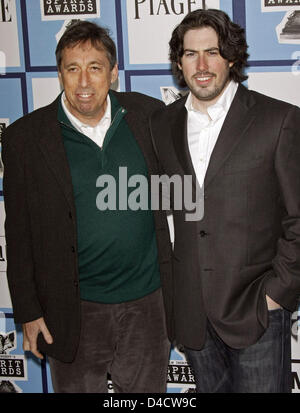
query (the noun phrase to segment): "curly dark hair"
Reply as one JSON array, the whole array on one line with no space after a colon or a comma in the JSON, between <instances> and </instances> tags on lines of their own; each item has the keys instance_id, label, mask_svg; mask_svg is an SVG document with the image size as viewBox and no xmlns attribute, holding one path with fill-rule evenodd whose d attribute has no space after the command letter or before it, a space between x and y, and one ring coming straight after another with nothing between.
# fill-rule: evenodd
<instances>
[{"instance_id":1,"label":"curly dark hair","mask_svg":"<svg viewBox=\"0 0 300 413\"><path fill-rule=\"evenodd\" d=\"M204 9L198 9L187 14L180 24L174 29L169 43L170 49L169 55L172 66L173 73L177 79L179 85L183 87L187 86L183 76L182 72L178 67L184 52L183 46L184 36L188 30L204 27L210 27L214 29L218 35L220 55L229 62L234 63L230 70L230 79L240 83L249 77L243 72L247 66L247 60L249 56L247 52L248 46L246 42L244 29L237 24L231 21L228 15L224 11L213 9L202 10Z\"/></svg>"},{"instance_id":2,"label":"curly dark hair","mask_svg":"<svg viewBox=\"0 0 300 413\"><path fill-rule=\"evenodd\" d=\"M90 41L93 47L97 49L105 50L110 64L111 71L115 65L117 60L116 47L114 42L110 37L108 29L101 27L94 23L87 21L78 20L73 22L69 25L61 38L58 43L55 54L56 54L57 67L60 71L60 69L62 58L62 53L65 48L69 47L73 47L80 43L84 43Z\"/></svg>"}]
</instances>

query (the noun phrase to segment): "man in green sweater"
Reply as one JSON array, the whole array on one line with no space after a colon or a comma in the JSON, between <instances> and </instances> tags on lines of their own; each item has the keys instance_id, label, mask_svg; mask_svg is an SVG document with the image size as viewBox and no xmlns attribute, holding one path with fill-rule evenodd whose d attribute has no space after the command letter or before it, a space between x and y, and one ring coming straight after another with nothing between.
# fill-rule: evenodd
<instances>
[{"instance_id":1,"label":"man in green sweater","mask_svg":"<svg viewBox=\"0 0 300 413\"><path fill-rule=\"evenodd\" d=\"M90 22L82 21L68 28L59 42L56 51L58 70L63 92L53 103L22 118L9 127L3 137L4 191L6 214L6 236L8 248L8 267L7 274L14 311L15 322L23 325L23 348L40 358L48 354L54 392L107 392L107 375L110 373L115 392L165 392L168 360L170 346L167 337L164 304L170 308L171 302L167 296L162 297L161 284L171 278L170 256L171 252L166 216L161 212L145 208L133 211L128 205L111 209L99 208L97 197L101 189L96 184L102 175L113 177L118 189L119 171L126 171L128 178L138 175L147 178L159 171L151 142L147 120L150 113L161 106L161 102L147 96L136 93L119 93L109 90L118 75L115 46L106 30ZM122 195L117 191L114 195L118 201Z\"/></svg>"}]
</instances>

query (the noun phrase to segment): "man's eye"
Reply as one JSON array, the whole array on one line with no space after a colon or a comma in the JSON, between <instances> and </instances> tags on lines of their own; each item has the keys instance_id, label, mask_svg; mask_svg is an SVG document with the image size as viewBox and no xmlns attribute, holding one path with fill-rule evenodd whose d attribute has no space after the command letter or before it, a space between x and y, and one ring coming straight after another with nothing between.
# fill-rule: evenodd
<instances>
[{"instance_id":1,"label":"man's eye","mask_svg":"<svg viewBox=\"0 0 300 413\"><path fill-rule=\"evenodd\" d=\"M195 53L193 52L185 52L185 56L187 57L191 57L195 56Z\"/></svg>"},{"instance_id":2,"label":"man's eye","mask_svg":"<svg viewBox=\"0 0 300 413\"><path fill-rule=\"evenodd\" d=\"M67 69L69 70L67 71L72 72L74 72L78 69L75 67L71 67Z\"/></svg>"}]
</instances>

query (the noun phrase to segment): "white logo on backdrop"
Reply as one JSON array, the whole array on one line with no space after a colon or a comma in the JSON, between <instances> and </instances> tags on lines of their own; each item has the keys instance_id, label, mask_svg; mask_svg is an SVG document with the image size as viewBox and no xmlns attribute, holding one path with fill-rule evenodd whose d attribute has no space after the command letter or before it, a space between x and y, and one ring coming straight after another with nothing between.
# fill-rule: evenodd
<instances>
[{"instance_id":1,"label":"white logo on backdrop","mask_svg":"<svg viewBox=\"0 0 300 413\"><path fill-rule=\"evenodd\" d=\"M276 28L277 37L279 43L292 44L300 44L300 9L298 10L293 10L292 12L288 12L285 16L281 22Z\"/></svg>"},{"instance_id":2,"label":"white logo on backdrop","mask_svg":"<svg viewBox=\"0 0 300 413\"><path fill-rule=\"evenodd\" d=\"M276 31L278 42L284 44L300 44L300 9L299 0L261 0L261 6L262 12L286 12L285 16L280 23L276 28Z\"/></svg>"},{"instance_id":3,"label":"white logo on backdrop","mask_svg":"<svg viewBox=\"0 0 300 413\"><path fill-rule=\"evenodd\" d=\"M27 380L27 365L26 360L24 355L10 355L9 353L15 349L17 345L17 338L16 331L12 331L7 333L0 331L0 393L18 393L22 390L13 382L16 380Z\"/></svg>"},{"instance_id":4,"label":"white logo on backdrop","mask_svg":"<svg viewBox=\"0 0 300 413\"><path fill-rule=\"evenodd\" d=\"M191 368L187 362L184 354L178 347L174 347L176 348L172 349L169 363L168 368L168 373L167 378L168 388L172 389L177 388L181 388L181 393L191 393L195 392L195 379Z\"/></svg>"},{"instance_id":5,"label":"white logo on backdrop","mask_svg":"<svg viewBox=\"0 0 300 413\"><path fill-rule=\"evenodd\" d=\"M40 0L41 12L41 16L43 21L54 20L62 20L71 19L75 17L83 19L91 19L100 17L100 0Z\"/></svg>"},{"instance_id":6,"label":"white logo on backdrop","mask_svg":"<svg viewBox=\"0 0 300 413\"><path fill-rule=\"evenodd\" d=\"M295 10L300 10L299 0L261 0L261 8L263 12L278 12Z\"/></svg>"},{"instance_id":7,"label":"white logo on backdrop","mask_svg":"<svg viewBox=\"0 0 300 413\"><path fill-rule=\"evenodd\" d=\"M8 67L19 67L20 65L19 41L18 36L17 18L16 11L16 4L15 0L0 0L0 49L2 53L5 57L5 65ZM1 71L6 71L2 67ZM6 40L9 39L9 42Z\"/></svg>"},{"instance_id":8,"label":"white logo on backdrop","mask_svg":"<svg viewBox=\"0 0 300 413\"><path fill-rule=\"evenodd\" d=\"M184 91L180 90L175 87L171 86L161 86L160 89L163 102L167 105L168 105L174 102L184 96L189 91Z\"/></svg>"},{"instance_id":9,"label":"white logo on backdrop","mask_svg":"<svg viewBox=\"0 0 300 413\"><path fill-rule=\"evenodd\" d=\"M179 24L187 13L196 9L202 8L204 2L201 0L127 0L127 20L128 28L129 56L130 64L165 64L169 63L168 54L168 43L171 37L171 34L176 25ZM211 8L220 9L220 0L206 0L205 3L206 8Z\"/></svg>"}]
</instances>

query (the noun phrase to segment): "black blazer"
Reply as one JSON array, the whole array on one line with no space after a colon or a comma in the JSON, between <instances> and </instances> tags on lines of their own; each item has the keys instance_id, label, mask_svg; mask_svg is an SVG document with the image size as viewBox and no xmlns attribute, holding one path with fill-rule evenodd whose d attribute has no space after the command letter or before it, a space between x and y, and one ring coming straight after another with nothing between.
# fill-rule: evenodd
<instances>
[{"instance_id":1,"label":"black blazer","mask_svg":"<svg viewBox=\"0 0 300 413\"><path fill-rule=\"evenodd\" d=\"M257 341L269 323L265 294L292 312L296 307L300 290L300 112L299 108L246 89L240 84L226 118L211 157L204 183L204 218L197 222L186 222L185 211L173 211L174 219L175 241L173 260L174 278L168 288L172 293L174 306L175 338L177 342L194 349L201 349L204 343L207 318L220 336L232 348L243 348ZM155 113L151 119L152 135L162 171L168 175L192 175L195 184L196 179L188 149L187 136L187 112L184 105L187 98L183 98Z\"/></svg>"},{"instance_id":2,"label":"black blazer","mask_svg":"<svg viewBox=\"0 0 300 413\"><path fill-rule=\"evenodd\" d=\"M58 99L50 105L35 111L18 120L7 128L2 138L2 153L5 171L3 180L6 217L5 224L8 262L7 273L14 314L15 322L20 323L28 322L43 316L55 342L51 345L47 345L40 334L37 345L41 351L53 357L66 362L73 360L77 349L80 331L80 298L78 281L76 215L71 177L62 139L61 129L57 119ZM126 119L141 149L148 167L149 175L158 173L158 163L153 150L148 123L148 116L154 110L163 106L160 101L137 93L120 93L114 92L121 105L127 109ZM171 248L167 223L165 214L155 210L154 215L162 283L169 285L171 276ZM166 294L164 298L167 309L171 302L168 291L165 287Z\"/></svg>"}]
</instances>

